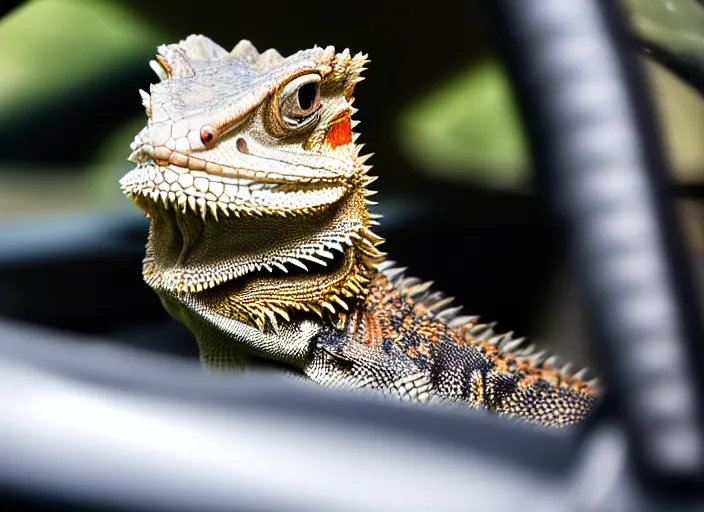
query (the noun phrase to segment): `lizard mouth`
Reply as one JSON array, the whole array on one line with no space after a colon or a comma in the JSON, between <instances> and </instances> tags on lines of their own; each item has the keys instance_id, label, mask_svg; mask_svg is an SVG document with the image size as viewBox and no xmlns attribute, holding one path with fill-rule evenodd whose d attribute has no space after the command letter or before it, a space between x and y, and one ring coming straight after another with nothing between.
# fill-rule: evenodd
<instances>
[{"instance_id":1,"label":"lizard mouth","mask_svg":"<svg viewBox=\"0 0 704 512\"><path fill-rule=\"evenodd\" d=\"M260 216L271 214L283 216L309 215L341 199L348 191L349 187L330 180L280 180L270 175L267 179L226 176L172 164L159 165L156 161L149 160L140 164L120 180L122 191L140 206L145 205L141 198L148 198L155 202L159 201L167 208L171 207L184 213L189 210L205 219L211 215L217 222L219 217L249 215Z\"/></svg>"},{"instance_id":2,"label":"lizard mouth","mask_svg":"<svg viewBox=\"0 0 704 512\"><path fill-rule=\"evenodd\" d=\"M128 159L137 164L150 161L162 167L172 166L193 171L203 171L209 175L240 180L249 180L261 183L281 184L292 183L302 184L311 183L337 183L342 179L349 179L353 176L339 165L333 170L327 167L310 167L290 162L277 162L281 168L277 170L267 169L258 169L254 166L250 167L235 167L180 152L164 146L154 147L147 143L139 143ZM272 166L272 161L259 158L268 167ZM246 146L245 140L240 137L238 146ZM243 150L238 150L243 154L249 154Z\"/></svg>"}]
</instances>

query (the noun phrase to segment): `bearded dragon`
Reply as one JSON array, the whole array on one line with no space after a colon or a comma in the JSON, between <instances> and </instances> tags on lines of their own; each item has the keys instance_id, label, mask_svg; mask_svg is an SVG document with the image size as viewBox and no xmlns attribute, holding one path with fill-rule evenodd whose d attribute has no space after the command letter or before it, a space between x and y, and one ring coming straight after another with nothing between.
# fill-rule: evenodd
<instances>
[{"instance_id":1,"label":"bearded dragon","mask_svg":"<svg viewBox=\"0 0 704 512\"><path fill-rule=\"evenodd\" d=\"M495 334L493 324L480 324L476 316L459 316L460 307L451 307L451 298L431 289L432 283L409 277L377 247L384 241L372 231L379 216L370 213L370 167L356 142L353 93L368 56L318 46L284 58L272 48L260 54L250 42L243 39L230 53L205 36L193 35L178 43L160 46L151 66L161 80L141 95L149 121L132 142L130 160L137 166L120 180L123 191L151 220L143 268L144 281L158 294L167 312L194 332L204 366L214 369L241 369L264 359L280 363L320 384L348 388L371 388L399 398L418 402L451 401L559 428L583 420L599 396L596 381L584 381L584 371L573 375L511 333Z\"/></svg>"}]
</instances>

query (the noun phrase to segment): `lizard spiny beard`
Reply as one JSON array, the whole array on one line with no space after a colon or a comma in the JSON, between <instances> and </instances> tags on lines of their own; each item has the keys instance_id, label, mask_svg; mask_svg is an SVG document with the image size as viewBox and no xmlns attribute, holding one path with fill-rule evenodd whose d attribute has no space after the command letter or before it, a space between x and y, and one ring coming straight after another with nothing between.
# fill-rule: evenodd
<instances>
[{"instance_id":1,"label":"lizard spiny beard","mask_svg":"<svg viewBox=\"0 0 704 512\"><path fill-rule=\"evenodd\" d=\"M370 280L376 266L386 256L375 247L383 241L368 228L370 221L364 184L353 188L336 203L303 215L283 217L276 215L242 215L206 221L191 212L165 208L147 198L142 199L142 208L149 213L151 224L143 270L145 280L152 288L192 294L208 309L225 317L255 325L262 331L268 326L276 327L279 320L290 321L291 314L311 312L338 326L344 324L349 313L367 297Z\"/></svg>"}]
</instances>

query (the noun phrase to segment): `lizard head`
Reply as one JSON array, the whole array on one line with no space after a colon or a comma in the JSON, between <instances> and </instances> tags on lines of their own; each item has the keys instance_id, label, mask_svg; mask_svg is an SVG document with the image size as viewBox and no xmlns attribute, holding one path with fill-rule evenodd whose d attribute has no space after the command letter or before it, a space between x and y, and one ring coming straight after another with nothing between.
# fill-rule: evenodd
<instances>
[{"instance_id":1,"label":"lizard head","mask_svg":"<svg viewBox=\"0 0 704 512\"><path fill-rule=\"evenodd\" d=\"M178 44L161 46L152 67L162 81L151 86L150 94L142 93L149 124L135 137L130 158L138 167L122 180L123 189L132 196L141 195L173 203L183 211L189 209L202 216L224 214L308 214L310 209L323 208L339 199L351 187L362 180L366 172L357 156L352 134L352 92L366 61L362 54L353 57L347 52L336 55L332 47L301 51L285 59L273 49L260 54L248 41L242 41L229 53L204 36L191 36Z\"/></svg>"},{"instance_id":2,"label":"lizard head","mask_svg":"<svg viewBox=\"0 0 704 512\"><path fill-rule=\"evenodd\" d=\"M230 53L204 36L191 36L180 43L160 46L152 67L160 79L147 93L140 90L149 122L134 139L130 159L137 166L121 179L122 190L152 219L143 271L146 281L163 297L176 298L188 311L246 323L263 330L280 319L289 320L291 311L333 315L335 321L353 306L349 303L364 296L372 268L384 255L375 248L382 240L372 233L366 186L373 180L355 142L352 95L367 56L317 47L284 58L274 50L259 53L249 41L241 41Z\"/></svg>"}]
</instances>

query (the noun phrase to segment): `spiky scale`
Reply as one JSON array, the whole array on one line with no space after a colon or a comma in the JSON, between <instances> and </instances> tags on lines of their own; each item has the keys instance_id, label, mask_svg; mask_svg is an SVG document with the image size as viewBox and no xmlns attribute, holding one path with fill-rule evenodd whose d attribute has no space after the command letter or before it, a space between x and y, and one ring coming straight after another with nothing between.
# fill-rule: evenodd
<instances>
[{"instance_id":1,"label":"spiky scale","mask_svg":"<svg viewBox=\"0 0 704 512\"><path fill-rule=\"evenodd\" d=\"M327 262L324 261L309 254L301 254L299 257L310 261L318 264L322 266L327 266Z\"/></svg>"},{"instance_id":2,"label":"spiky scale","mask_svg":"<svg viewBox=\"0 0 704 512\"><path fill-rule=\"evenodd\" d=\"M328 247L332 248L340 252L340 253L344 253L344 249L342 245L338 242L333 241L328 243Z\"/></svg>"},{"instance_id":3,"label":"spiky scale","mask_svg":"<svg viewBox=\"0 0 704 512\"><path fill-rule=\"evenodd\" d=\"M433 281L427 281L416 285L411 288L412 289L407 290L407 293L410 298L414 299L426 293L429 289L434 283Z\"/></svg>"},{"instance_id":4,"label":"spiky scale","mask_svg":"<svg viewBox=\"0 0 704 512\"><path fill-rule=\"evenodd\" d=\"M585 367L580 370L574 373L573 377L574 379L583 381L589 372L590 371L588 367Z\"/></svg>"},{"instance_id":5,"label":"spiky scale","mask_svg":"<svg viewBox=\"0 0 704 512\"><path fill-rule=\"evenodd\" d=\"M348 288L352 291L355 296L359 296L362 292L362 289L355 284L355 283L351 281L347 283L347 288Z\"/></svg>"},{"instance_id":6,"label":"spiky scale","mask_svg":"<svg viewBox=\"0 0 704 512\"><path fill-rule=\"evenodd\" d=\"M471 327L469 332L473 336L479 336L492 329L490 327L488 324L477 324L472 327Z\"/></svg>"},{"instance_id":7,"label":"spiky scale","mask_svg":"<svg viewBox=\"0 0 704 512\"><path fill-rule=\"evenodd\" d=\"M436 319L442 321L446 323L453 318L462 310L462 306L457 306L455 307L447 308L437 314L436 315Z\"/></svg>"},{"instance_id":8,"label":"spiky scale","mask_svg":"<svg viewBox=\"0 0 704 512\"><path fill-rule=\"evenodd\" d=\"M315 313L320 317L322 318L323 315L322 308L320 305L316 304L308 304L308 307Z\"/></svg>"},{"instance_id":9,"label":"spiky scale","mask_svg":"<svg viewBox=\"0 0 704 512\"><path fill-rule=\"evenodd\" d=\"M452 319L448 322L448 326L453 329L462 327L467 326L472 323L477 321L479 317L472 315L467 315L463 316L458 316Z\"/></svg>"},{"instance_id":10,"label":"spiky scale","mask_svg":"<svg viewBox=\"0 0 704 512\"><path fill-rule=\"evenodd\" d=\"M505 352L511 354L515 350L523 343L523 339L521 338L517 338L519 339L512 340L508 342L506 342L499 348Z\"/></svg>"},{"instance_id":11,"label":"spiky scale","mask_svg":"<svg viewBox=\"0 0 704 512\"><path fill-rule=\"evenodd\" d=\"M298 267L304 269L302 270L308 271L308 270L307 266L295 258L288 258L287 261Z\"/></svg>"},{"instance_id":12,"label":"spiky scale","mask_svg":"<svg viewBox=\"0 0 704 512\"><path fill-rule=\"evenodd\" d=\"M383 242L384 242L384 238L381 237L377 235L367 228L365 227L360 230L360 234L361 234L368 240L374 244L379 244Z\"/></svg>"},{"instance_id":13,"label":"spiky scale","mask_svg":"<svg viewBox=\"0 0 704 512\"><path fill-rule=\"evenodd\" d=\"M408 269L405 267L395 267L397 268L392 268L385 271L384 273L389 280L394 284L398 279L403 277L404 272Z\"/></svg>"},{"instance_id":14,"label":"spiky scale","mask_svg":"<svg viewBox=\"0 0 704 512\"><path fill-rule=\"evenodd\" d=\"M271 309L267 308L263 311L270 323L271 327L274 332L278 332L280 330L279 327L278 322L274 313ZM263 319L262 321L262 326L263 324Z\"/></svg>"},{"instance_id":15,"label":"spiky scale","mask_svg":"<svg viewBox=\"0 0 704 512\"><path fill-rule=\"evenodd\" d=\"M525 346L519 352L519 356L524 357L529 356L535 353L536 349L536 348L535 344L532 344Z\"/></svg>"},{"instance_id":16,"label":"spiky scale","mask_svg":"<svg viewBox=\"0 0 704 512\"><path fill-rule=\"evenodd\" d=\"M218 207L216 203L214 202L209 201L208 203L207 201L207 205L210 210L213 217L216 222L219 220L218 215Z\"/></svg>"},{"instance_id":17,"label":"spiky scale","mask_svg":"<svg viewBox=\"0 0 704 512\"><path fill-rule=\"evenodd\" d=\"M332 295L330 299L340 305L345 311L349 311L349 307L346 302L336 295Z\"/></svg>"},{"instance_id":18,"label":"spiky scale","mask_svg":"<svg viewBox=\"0 0 704 512\"><path fill-rule=\"evenodd\" d=\"M270 307L274 312L282 317L285 321L290 322L290 318L288 314L285 309L276 307L274 306L270 306Z\"/></svg>"},{"instance_id":19,"label":"spiky scale","mask_svg":"<svg viewBox=\"0 0 704 512\"><path fill-rule=\"evenodd\" d=\"M525 357L533 366L537 366L541 364L547 352L543 350L530 355L526 357Z\"/></svg>"},{"instance_id":20,"label":"spiky scale","mask_svg":"<svg viewBox=\"0 0 704 512\"><path fill-rule=\"evenodd\" d=\"M360 164L364 164L367 161L372 157L374 156L374 152L358 157L358 161Z\"/></svg>"},{"instance_id":21,"label":"spiky scale","mask_svg":"<svg viewBox=\"0 0 704 512\"><path fill-rule=\"evenodd\" d=\"M544 364L549 366L551 367L555 367L559 364L559 360L557 356L552 356L545 360Z\"/></svg>"},{"instance_id":22,"label":"spiky scale","mask_svg":"<svg viewBox=\"0 0 704 512\"><path fill-rule=\"evenodd\" d=\"M402 290L406 290L420 283L420 279L413 277L403 277L405 278L401 279L398 285L398 288Z\"/></svg>"},{"instance_id":23,"label":"spiky scale","mask_svg":"<svg viewBox=\"0 0 704 512\"><path fill-rule=\"evenodd\" d=\"M454 301L454 297L446 297L446 298L439 300L428 307L428 310L434 313L442 310L447 306Z\"/></svg>"},{"instance_id":24,"label":"spiky scale","mask_svg":"<svg viewBox=\"0 0 704 512\"><path fill-rule=\"evenodd\" d=\"M187 196L187 199L188 205L190 208L194 213L197 213L196 204L196 198L192 196Z\"/></svg>"}]
</instances>

